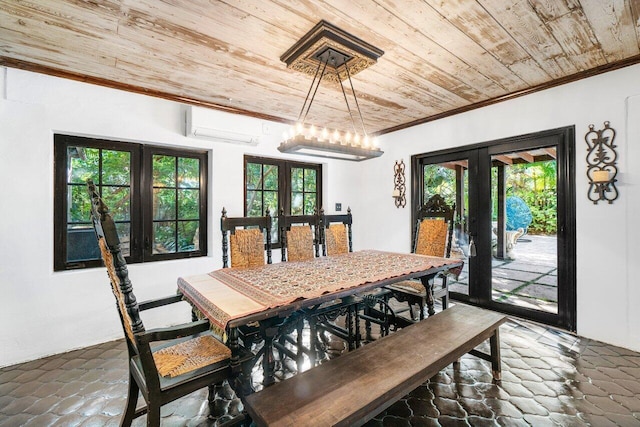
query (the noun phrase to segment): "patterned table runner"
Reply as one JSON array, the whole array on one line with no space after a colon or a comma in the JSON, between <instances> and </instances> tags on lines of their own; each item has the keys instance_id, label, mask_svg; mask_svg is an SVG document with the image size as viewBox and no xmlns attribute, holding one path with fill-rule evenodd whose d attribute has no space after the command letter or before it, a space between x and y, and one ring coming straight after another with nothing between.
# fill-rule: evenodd
<instances>
[{"instance_id":1,"label":"patterned table runner","mask_svg":"<svg viewBox=\"0 0 640 427\"><path fill-rule=\"evenodd\" d=\"M212 322L223 329L230 320L239 318L268 309L286 305L302 299L309 299L383 280L459 263L459 260L410 254L404 254L367 250L340 255L319 258L309 261L281 263L249 268L229 268L217 270L208 274L178 279L178 286L188 300L195 304Z\"/></svg>"}]
</instances>

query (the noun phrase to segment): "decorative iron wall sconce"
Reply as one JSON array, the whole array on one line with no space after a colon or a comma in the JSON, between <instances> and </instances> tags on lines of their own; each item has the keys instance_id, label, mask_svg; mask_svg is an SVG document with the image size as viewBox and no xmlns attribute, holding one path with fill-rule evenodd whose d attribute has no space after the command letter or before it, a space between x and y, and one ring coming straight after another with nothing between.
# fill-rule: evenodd
<instances>
[{"instance_id":1,"label":"decorative iron wall sconce","mask_svg":"<svg viewBox=\"0 0 640 427\"><path fill-rule=\"evenodd\" d=\"M588 198L595 204L602 200L607 200L610 205L618 196L618 191L616 187L617 164L617 157L616 146L614 142L616 134L615 130L609 126L609 121L604 121L604 129L594 130L594 124L589 125L589 130L584 137L588 147L588 153L586 158L587 164L587 175L589 182Z\"/></svg>"},{"instance_id":2,"label":"decorative iron wall sconce","mask_svg":"<svg viewBox=\"0 0 640 427\"><path fill-rule=\"evenodd\" d=\"M396 161L394 167L394 186L393 195L392 195L395 200L395 204L397 208L404 207L406 206L406 199L405 192L406 194L405 177L405 165L402 159L400 162Z\"/></svg>"}]
</instances>

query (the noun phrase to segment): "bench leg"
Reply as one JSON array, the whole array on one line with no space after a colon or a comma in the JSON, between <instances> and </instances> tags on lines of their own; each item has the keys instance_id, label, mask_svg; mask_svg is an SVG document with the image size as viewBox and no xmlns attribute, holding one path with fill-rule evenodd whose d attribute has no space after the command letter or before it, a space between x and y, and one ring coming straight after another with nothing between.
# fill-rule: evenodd
<instances>
[{"instance_id":1,"label":"bench leg","mask_svg":"<svg viewBox=\"0 0 640 427\"><path fill-rule=\"evenodd\" d=\"M500 349L499 328L496 328L493 335L490 338L491 361L492 367L492 372L494 380L499 381L501 380L501 362Z\"/></svg>"}]
</instances>

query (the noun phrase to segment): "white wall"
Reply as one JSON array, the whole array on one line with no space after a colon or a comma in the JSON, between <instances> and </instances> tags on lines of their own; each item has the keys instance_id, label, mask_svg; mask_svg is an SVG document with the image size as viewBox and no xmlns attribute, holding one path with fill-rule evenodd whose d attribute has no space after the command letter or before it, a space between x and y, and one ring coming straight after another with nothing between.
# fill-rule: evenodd
<instances>
[{"instance_id":1,"label":"white wall","mask_svg":"<svg viewBox=\"0 0 640 427\"><path fill-rule=\"evenodd\" d=\"M284 158L276 149L283 127L272 122L271 131L256 148L209 142L183 137L183 106L173 102L12 69L0 69L0 181L5 183L0 191L0 296L0 367L121 337L122 333L103 268L53 273L53 133L58 132L121 140L210 149L211 156L209 257L130 266L130 275L139 301L176 292L176 277L206 272L221 267L220 238L217 222L223 205L232 216L242 214L243 153ZM407 166L407 183L410 178L410 155L569 125L576 125L576 166L578 249L578 332L582 335L640 351L640 292L634 284L639 273L638 254L639 228L629 220L639 207L637 173L630 172L629 165L640 164L640 128L632 125L640 113L640 100L628 96L640 94L640 66L634 66L521 98L383 136L379 142L385 154L380 158L363 162L323 161L325 184L323 194L328 213L337 201L352 208L354 215L354 249L370 248L409 251L409 209L396 209L392 198L394 161L402 158ZM617 131L620 156L620 198L612 205L592 205L586 198L585 147L582 138L591 122L598 128L607 119ZM147 326L157 324L161 319L144 319ZM188 307L181 307L181 316L188 320ZM318 162L318 159L289 156L294 159Z\"/></svg>"},{"instance_id":2,"label":"white wall","mask_svg":"<svg viewBox=\"0 0 640 427\"><path fill-rule=\"evenodd\" d=\"M640 160L640 95L640 77L640 64L630 67L443 119L382 136L379 142L385 153L381 159L365 163L361 171L367 185L361 191L369 197L367 208L372 215L366 220L369 227L385 223L385 233L363 235L360 245L392 250L408 250L410 246L408 227L410 215L409 209L396 209L390 198L394 162L401 159L410 164L410 155L478 143L575 124L576 134L577 281L577 331L580 335L640 351L640 243L640 229L635 216L640 210L640 177L637 171ZM586 146L584 138L590 123L597 129L603 128L603 121L609 121L617 133L619 160L618 188L621 196L612 204L600 203L595 205L587 199Z\"/></svg>"},{"instance_id":3,"label":"white wall","mask_svg":"<svg viewBox=\"0 0 640 427\"><path fill-rule=\"evenodd\" d=\"M210 154L209 257L194 259L129 265L130 276L139 301L175 293L177 277L203 273L222 267L219 222L222 206L226 207L230 216L241 216L243 212L243 157L244 153L275 157L284 157L324 164L324 195L328 213L332 213L335 201L355 207L350 186L341 183L357 180L356 172L345 162L283 155L276 149L286 125L270 123L271 135L263 135L259 146L251 147L206 141L184 137L184 106L173 102L18 70L0 68L0 180L3 184L0 195L0 321L0 367L119 338L122 334L104 268L53 273L53 133L65 133L128 141L209 149ZM143 317L146 327L162 324L162 318L180 317L181 321L189 320L189 308L185 305L152 318ZM257 119L242 117L249 123ZM274 254L274 260L279 260L279 252Z\"/></svg>"}]
</instances>

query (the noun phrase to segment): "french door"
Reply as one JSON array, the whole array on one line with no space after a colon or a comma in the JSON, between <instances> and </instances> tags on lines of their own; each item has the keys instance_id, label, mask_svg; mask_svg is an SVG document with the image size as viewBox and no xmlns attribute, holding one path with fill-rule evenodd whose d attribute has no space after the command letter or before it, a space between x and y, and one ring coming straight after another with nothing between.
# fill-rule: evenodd
<instances>
[{"instance_id":1,"label":"french door","mask_svg":"<svg viewBox=\"0 0 640 427\"><path fill-rule=\"evenodd\" d=\"M433 194L441 194L450 205L455 204L456 216L452 255L465 259L465 268L457 280L451 281L450 290L453 299L575 331L575 248L574 127L567 127L454 149L412 156L412 213ZM412 217L412 229L416 221Z\"/></svg>"}]
</instances>

